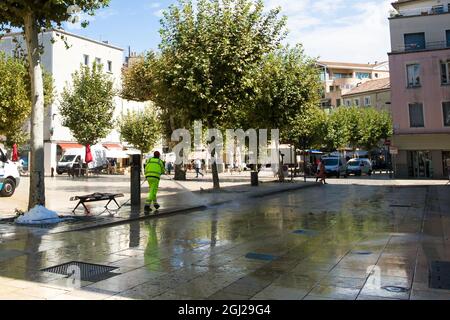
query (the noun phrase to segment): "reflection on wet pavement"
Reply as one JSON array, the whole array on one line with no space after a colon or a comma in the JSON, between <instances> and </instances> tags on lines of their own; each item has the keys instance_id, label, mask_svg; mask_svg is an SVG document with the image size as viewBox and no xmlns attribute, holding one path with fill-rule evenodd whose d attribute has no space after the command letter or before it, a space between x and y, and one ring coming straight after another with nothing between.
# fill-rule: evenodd
<instances>
[{"instance_id":1,"label":"reflection on wet pavement","mask_svg":"<svg viewBox=\"0 0 450 320\"><path fill-rule=\"evenodd\" d=\"M321 188L302 190L193 213L100 229L59 234L49 234L23 231L2 236L0 244L0 283L32 283L33 287L1 286L0 299L7 296L28 298L59 299L223 299L227 300L272 299L292 300L311 299L450 299L450 291L428 289L428 265L430 261L449 260L448 242L450 202L447 196L448 188L439 186L421 187L391 187L335 185ZM117 266L117 276L98 282L81 281L81 290L70 289L64 276L39 270L71 261ZM407 292L393 292L383 289L387 286L405 287ZM391 206L399 203L411 206Z\"/></svg>"}]
</instances>

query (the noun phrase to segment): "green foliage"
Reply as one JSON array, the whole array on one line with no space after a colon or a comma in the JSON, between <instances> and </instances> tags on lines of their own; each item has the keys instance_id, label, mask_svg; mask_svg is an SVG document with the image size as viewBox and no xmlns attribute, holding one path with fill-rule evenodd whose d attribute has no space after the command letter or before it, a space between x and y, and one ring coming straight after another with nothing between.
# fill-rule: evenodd
<instances>
[{"instance_id":1,"label":"green foliage","mask_svg":"<svg viewBox=\"0 0 450 320\"><path fill-rule=\"evenodd\" d=\"M165 12L160 33L162 40L160 46L165 66L160 79L173 95L176 105L184 109L189 122L196 120L205 120L210 127L224 124L232 111L242 107L254 96L257 84L254 74L255 69L265 55L273 51L284 37L285 18L278 18L280 9L264 12L263 1L239 0L199 0L195 9L191 0L180 0L178 5L173 5Z\"/></svg>"},{"instance_id":2,"label":"green foliage","mask_svg":"<svg viewBox=\"0 0 450 320\"><path fill-rule=\"evenodd\" d=\"M23 132L23 126L30 116L31 110L31 80L29 76L27 62L23 60L12 57L7 57L4 53L0 53L0 135L7 136L7 144L11 145L15 143L20 144L24 144L29 139L29 134ZM54 93L53 80L50 74L44 71L44 97L45 105L48 106L52 104L54 99Z\"/></svg>"},{"instance_id":3,"label":"green foliage","mask_svg":"<svg viewBox=\"0 0 450 320\"><path fill-rule=\"evenodd\" d=\"M245 118L249 121L248 126L255 128L280 129L283 140L289 140L288 134L293 123L302 119L295 119L320 104L320 91L321 85L318 70L315 65L315 60L306 56L301 45L298 45L293 48L285 47L265 56L262 66L258 74L258 87L259 93L252 107L248 112Z\"/></svg>"},{"instance_id":4,"label":"green foliage","mask_svg":"<svg viewBox=\"0 0 450 320\"><path fill-rule=\"evenodd\" d=\"M290 121L290 127L286 131L285 135L288 141L298 148L305 150L309 148L321 148L327 132L327 117L324 111L318 107L309 107L304 109L296 115L293 121Z\"/></svg>"},{"instance_id":5,"label":"green foliage","mask_svg":"<svg viewBox=\"0 0 450 320\"><path fill-rule=\"evenodd\" d=\"M73 135L78 142L84 145L94 145L101 139L106 137L111 130L114 124L113 118L115 90L113 88L113 82L107 74L103 73L102 66L94 63L92 67L82 66L81 69L73 74L73 84L64 88L61 98L60 112L62 117L62 124L70 129Z\"/></svg>"},{"instance_id":6,"label":"green foliage","mask_svg":"<svg viewBox=\"0 0 450 320\"><path fill-rule=\"evenodd\" d=\"M28 77L28 71L22 61L8 57L6 57L2 52L0 55L0 135L10 136L11 128L17 129L22 125L30 114L31 110L31 106Z\"/></svg>"},{"instance_id":7,"label":"green foliage","mask_svg":"<svg viewBox=\"0 0 450 320\"><path fill-rule=\"evenodd\" d=\"M359 143L361 147L365 148L367 150L371 150L377 147L381 139L387 139L393 135L393 131L392 120L391 115L386 111L378 111L373 108L367 108L363 116L360 120L361 132L361 139Z\"/></svg>"},{"instance_id":8,"label":"green foliage","mask_svg":"<svg viewBox=\"0 0 450 320\"><path fill-rule=\"evenodd\" d=\"M138 149L144 154L151 151L161 136L161 132L160 123L157 114L156 108L152 107L147 107L141 112L129 112L119 120L118 127L123 139Z\"/></svg>"},{"instance_id":9,"label":"green foliage","mask_svg":"<svg viewBox=\"0 0 450 320\"><path fill-rule=\"evenodd\" d=\"M95 10L107 6L110 1L108 0L78 0L75 2L72 0L42 0L38 1L34 0L2 0L0 3L0 31L10 31L10 27L23 28L24 26L24 16L31 14L35 22L39 29L50 29L56 27L61 27L62 23L66 21L70 18L70 14L67 9L75 3L81 9L81 11L90 15L94 15ZM84 21L81 25L86 26L88 22Z\"/></svg>"},{"instance_id":10,"label":"green foliage","mask_svg":"<svg viewBox=\"0 0 450 320\"><path fill-rule=\"evenodd\" d=\"M392 121L390 114L386 111L379 111L372 107L367 108L355 107L339 107L329 117L327 135L325 141L328 150L342 149L348 147L354 149L359 148L363 148L369 151L378 146L382 139L386 139L393 134Z\"/></svg>"},{"instance_id":11,"label":"green foliage","mask_svg":"<svg viewBox=\"0 0 450 320\"><path fill-rule=\"evenodd\" d=\"M151 100L154 90L156 69L154 67L157 60L156 54L150 51L147 55L136 59L128 67L123 70L122 77L122 90L121 95L124 99L143 102Z\"/></svg>"}]
</instances>

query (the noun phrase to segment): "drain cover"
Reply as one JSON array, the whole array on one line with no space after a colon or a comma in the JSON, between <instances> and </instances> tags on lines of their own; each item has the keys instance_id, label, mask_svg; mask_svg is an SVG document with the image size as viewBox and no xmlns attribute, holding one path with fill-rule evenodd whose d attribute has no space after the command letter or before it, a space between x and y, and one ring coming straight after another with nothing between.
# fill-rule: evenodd
<instances>
[{"instance_id":1,"label":"drain cover","mask_svg":"<svg viewBox=\"0 0 450 320\"><path fill-rule=\"evenodd\" d=\"M431 263L429 278L430 278L429 284L430 288L437 289L441 289L450 290L450 262L446 261L435 261Z\"/></svg>"},{"instance_id":2,"label":"drain cover","mask_svg":"<svg viewBox=\"0 0 450 320\"><path fill-rule=\"evenodd\" d=\"M317 232L311 230L299 229L301 230L296 230L293 232L294 234L310 236L314 236Z\"/></svg>"},{"instance_id":3,"label":"drain cover","mask_svg":"<svg viewBox=\"0 0 450 320\"><path fill-rule=\"evenodd\" d=\"M360 255L370 255L374 252L368 251L356 251L352 253L355 253L353 254Z\"/></svg>"},{"instance_id":4,"label":"drain cover","mask_svg":"<svg viewBox=\"0 0 450 320\"><path fill-rule=\"evenodd\" d=\"M119 273L112 273L112 271L118 269L118 267L114 267L73 261L71 262L44 269L40 271L54 273L68 276L73 274L75 270L79 269L80 275L80 280L83 281L97 282L119 275Z\"/></svg>"},{"instance_id":5,"label":"drain cover","mask_svg":"<svg viewBox=\"0 0 450 320\"><path fill-rule=\"evenodd\" d=\"M248 253L245 257L248 259L256 260L269 261L277 260L278 258L278 257L268 254L250 253Z\"/></svg>"},{"instance_id":6,"label":"drain cover","mask_svg":"<svg viewBox=\"0 0 450 320\"><path fill-rule=\"evenodd\" d=\"M401 293L408 292L409 290L408 288L397 286L385 286L381 288L383 289L390 292L397 293Z\"/></svg>"}]
</instances>

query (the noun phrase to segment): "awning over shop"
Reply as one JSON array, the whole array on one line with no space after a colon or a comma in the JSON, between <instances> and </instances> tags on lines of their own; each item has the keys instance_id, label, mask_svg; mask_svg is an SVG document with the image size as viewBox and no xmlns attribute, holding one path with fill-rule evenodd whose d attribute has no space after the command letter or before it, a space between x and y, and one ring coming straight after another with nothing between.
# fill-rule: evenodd
<instances>
[{"instance_id":1,"label":"awning over shop","mask_svg":"<svg viewBox=\"0 0 450 320\"><path fill-rule=\"evenodd\" d=\"M103 147L109 150L123 150L123 146L119 144L115 144L112 143L108 144L103 144Z\"/></svg>"},{"instance_id":2,"label":"awning over shop","mask_svg":"<svg viewBox=\"0 0 450 320\"><path fill-rule=\"evenodd\" d=\"M129 156L125 151L116 149L107 149L105 152L106 158L117 159L125 159L129 158Z\"/></svg>"},{"instance_id":3,"label":"awning over shop","mask_svg":"<svg viewBox=\"0 0 450 320\"><path fill-rule=\"evenodd\" d=\"M84 146L80 144L76 143L59 143L58 146L60 146L63 151L70 149L80 149L84 148Z\"/></svg>"},{"instance_id":4,"label":"awning over shop","mask_svg":"<svg viewBox=\"0 0 450 320\"><path fill-rule=\"evenodd\" d=\"M129 148L125 151L127 155L140 155L141 153L141 151L136 149L130 148Z\"/></svg>"}]
</instances>

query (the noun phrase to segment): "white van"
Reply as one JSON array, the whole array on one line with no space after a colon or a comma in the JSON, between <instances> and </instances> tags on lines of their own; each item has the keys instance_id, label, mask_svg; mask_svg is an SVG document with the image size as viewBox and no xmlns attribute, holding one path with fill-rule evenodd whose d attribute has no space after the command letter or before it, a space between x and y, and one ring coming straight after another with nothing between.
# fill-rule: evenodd
<instances>
[{"instance_id":1,"label":"white van","mask_svg":"<svg viewBox=\"0 0 450 320\"><path fill-rule=\"evenodd\" d=\"M66 150L66 151L58 163L56 171L58 175L62 175L61 174L70 172L76 164L83 163L84 163L85 155L85 149L83 148L80 148L76 149L70 149Z\"/></svg>"},{"instance_id":2,"label":"white van","mask_svg":"<svg viewBox=\"0 0 450 320\"><path fill-rule=\"evenodd\" d=\"M335 177L339 178L342 176L346 178L348 176L347 173L346 160L341 157L323 157L322 160L325 166L327 176L337 176Z\"/></svg>"},{"instance_id":3,"label":"white van","mask_svg":"<svg viewBox=\"0 0 450 320\"><path fill-rule=\"evenodd\" d=\"M86 150L84 146L83 148L67 149L66 151L58 163L56 171L59 176L64 173L68 173L81 162L83 165L85 162L85 158ZM91 147L91 151L93 159L93 162L89 163L89 169L94 169L106 167L108 162L106 153L107 149L100 144Z\"/></svg>"},{"instance_id":4,"label":"white van","mask_svg":"<svg viewBox=\"0 0 450 320\"><path fill-rule=\"evenodd\" d=\"M14 193L20 182L20 175L17 167L18 166L7 160L6 152L0 148L0 197L11 197Z\"/></svg>"}]
</instances>

